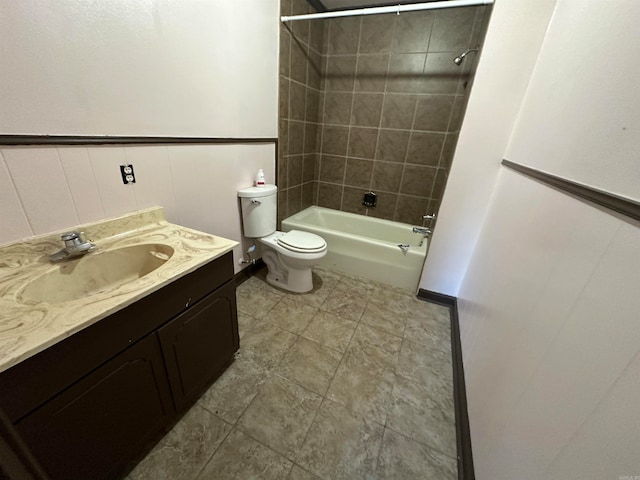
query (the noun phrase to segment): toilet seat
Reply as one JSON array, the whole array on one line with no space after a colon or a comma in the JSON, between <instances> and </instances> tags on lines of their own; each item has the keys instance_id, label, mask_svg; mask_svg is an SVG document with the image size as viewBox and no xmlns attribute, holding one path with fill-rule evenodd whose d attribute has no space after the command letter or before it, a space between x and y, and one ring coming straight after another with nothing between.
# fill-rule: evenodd
<instances>
[{"instance_id":1,"label":"toilet seat","mask_svg":"<svg viewBox=\"0 0 640 480\"><path fill-rule=\"evenodd\" d=\"M314 253L322 251L326 248L326 243L324 239L318 235L312 233L295 230L293 230L278 237L277 240L278 245L290 251L300 253Z\"/></svg>"}]
</instances>

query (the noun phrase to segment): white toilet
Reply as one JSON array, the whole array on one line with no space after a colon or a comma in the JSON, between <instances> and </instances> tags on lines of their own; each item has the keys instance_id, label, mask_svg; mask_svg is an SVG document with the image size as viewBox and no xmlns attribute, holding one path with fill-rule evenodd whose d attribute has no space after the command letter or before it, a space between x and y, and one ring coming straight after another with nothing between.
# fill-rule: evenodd
<instances>
[{"instance_id":1,"label":"white toilet","mask_svg":"<svg viewBox=\"0 0 640 480\"><path fill-rule=\"evenodd\" d=\"M271 284L289 291L301 293L310 291L313 287L312 278L312 267L318 260L326 255L327 247L325 240L316 234L295 230L285 233L276 230L277 220L277 187L273 185L266 185L258 187L244 188L237 193L241 200L244 236L250 238L257 238L263 245L263 260L268 268L267 281Z\"/></svg>"}]
</instances>

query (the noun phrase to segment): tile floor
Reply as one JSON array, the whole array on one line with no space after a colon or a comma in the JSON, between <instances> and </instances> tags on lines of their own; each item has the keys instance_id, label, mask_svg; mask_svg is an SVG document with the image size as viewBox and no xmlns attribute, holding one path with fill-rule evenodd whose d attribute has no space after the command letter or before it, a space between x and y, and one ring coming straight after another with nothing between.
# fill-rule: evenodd
<instances>
[{"instance_id":1,"label":"tile floor","mask_svg":"<svg viewBox=\"0 0 640 480\"><path fill-rule=\"evenodd\" d=\"M241 341L237 359L147 457L130 473L126 480L233 479L457 479L449 319L449 309L418 300L411 292L318 268L314 274L314 290L308 294L291 294L272 287L264 281L264 271L243 283L236 291Z\"/></svg>"}]
</instances>

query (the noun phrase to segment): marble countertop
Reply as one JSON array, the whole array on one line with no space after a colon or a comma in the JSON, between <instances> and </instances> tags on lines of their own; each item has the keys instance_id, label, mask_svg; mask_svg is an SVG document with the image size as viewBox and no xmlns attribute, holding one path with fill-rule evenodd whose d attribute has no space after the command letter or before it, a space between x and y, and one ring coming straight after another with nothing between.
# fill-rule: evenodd
<instances>
[{"instance_id":1,"label":"marble countertop","mask_svg":"<svg viewBox=\"0 0 640 480\"><path fill-rule=\"evenodd\" d=\"M91 325L232 250L239 243L220 237L211 235L167 222L162 207L155 207L130 214L39 236L0 246L0 372ZM20 293L29 282L69 262L80 262L92 255L97 255L101 252L133 245L150 243L169 245L174 249L173 255L162 266L142 277L115 288L96 291L84 298L51 304L45 302L21 299ZM48 256L62 248L60 233L73 230L84 231L86 239L90 239L99 248L85 256L55 264L49 261Z\"/></svg>"}]
</instances>

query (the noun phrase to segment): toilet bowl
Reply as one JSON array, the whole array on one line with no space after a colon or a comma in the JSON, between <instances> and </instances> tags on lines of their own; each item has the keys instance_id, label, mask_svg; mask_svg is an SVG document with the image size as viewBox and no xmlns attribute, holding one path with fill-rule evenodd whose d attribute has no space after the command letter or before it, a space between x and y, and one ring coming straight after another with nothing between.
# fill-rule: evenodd
<instances>
[{"instance_id":1,"label":"toilet bowl","mask_svg":"<svg viewBox=\"0 0 640 480\"><path fill-rule=\"evenodd\" d=\"M312 275L312 267L318 260L326 255L327 251L326 243L322 237L311 233L294 230L288 233L277 231L259 240L263 248L263 260L268 268L267 281L273 285L294 292L303 293L313 289Z\"/></svg>"},{"instance_id":2,"label":"toilet bowl","mask_svg":"<svg viewBox=\"0 0 640 480\"><path fill-rule=\"evenodd\" d=\"M268 267L267 281L273 285L289 291L300 293L308 292L313 289L312 274L312 266L327 253L327 245L323 238L315 234L295 230L287 232L276 231L276 222L277 188L274 184L256 187L252 187L240 190L237 195L241 198L243 225L243 229L245 237L258 239L261 246L263 260Z\"/></svg>"}]
</instances>

